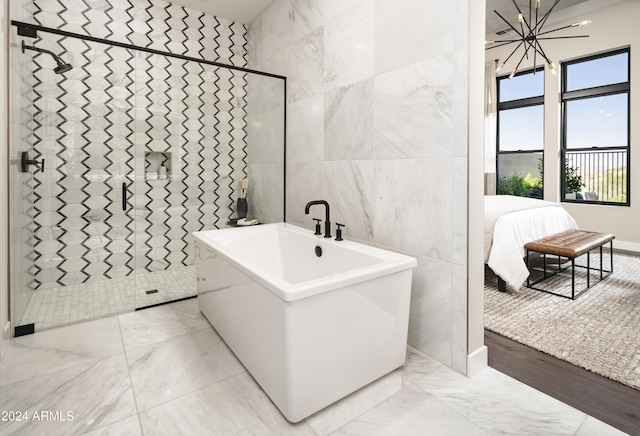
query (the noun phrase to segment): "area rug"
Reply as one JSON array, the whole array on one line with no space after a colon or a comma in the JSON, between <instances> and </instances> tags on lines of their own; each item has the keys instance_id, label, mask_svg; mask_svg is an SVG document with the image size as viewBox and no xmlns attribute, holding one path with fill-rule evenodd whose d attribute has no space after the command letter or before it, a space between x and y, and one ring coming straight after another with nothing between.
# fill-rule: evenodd
<instances>
[{"instance_id":1,"label":"area rug","mask_svg":"<svg viewBox=\"0 0 640 436\"><path fill-rule=\"evenodd\" d=\"M485 327L491 331L634 388L640 389L640 257L626 254L614 253L614 273L606 278L577 299L573 300L533 290L523 287L517 290L508 288L507 292L498 292L496 276L487 267L485 273ZM550 290L566 293L571 283L570 269L538 285ZM586 284L586 269L576 268L576 289ZM609 267L609 254L605 250L604 269ZM598 256L591 255L591 261L599 267ZM598 277L599 273L592 273L591 278Z\"/></svg>"}]
</instances>

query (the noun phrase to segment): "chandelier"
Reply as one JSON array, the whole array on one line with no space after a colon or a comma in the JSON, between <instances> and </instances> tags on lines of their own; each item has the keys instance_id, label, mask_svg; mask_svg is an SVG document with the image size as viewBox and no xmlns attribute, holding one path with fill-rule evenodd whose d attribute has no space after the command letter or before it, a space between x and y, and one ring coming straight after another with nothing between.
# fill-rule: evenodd
<instances>
[{"instance_id":1,"label":"chandelier","mask_svg":"<svg viewBox=\"0 0 640 436\"><path fill-rule=\"evenodd\" d=\"M588 37L588 35L564 36L550 36L550 34L564 29L586 25L591 23L590 19L550 30L543 31L543 27L546 23L551 13L561 0L555 0L550 9L545 14L539 14L540 4L540 0L529 0L528 20L524 15L515 0L512 1L518 13L517 19L519 23L514 26L510 24L502 15L495 10L494 11L513 31L517 33L517 38L512 39L494 40L487 40L485 43L492 46L486 48L487 50L515 43L519 43L504 61L497 67L496 72L500 71L513 55L523 46L524 51L520 60L509 76L510 79L515 75L524 59L529 59L530 54L532 54L534 68L536 65L536 59L539 54L544 60L551 72L555 75L556 71L554 63L547 55L541 46L540 41L546 40L580 38Z\"/></svg>"}]
</instances>

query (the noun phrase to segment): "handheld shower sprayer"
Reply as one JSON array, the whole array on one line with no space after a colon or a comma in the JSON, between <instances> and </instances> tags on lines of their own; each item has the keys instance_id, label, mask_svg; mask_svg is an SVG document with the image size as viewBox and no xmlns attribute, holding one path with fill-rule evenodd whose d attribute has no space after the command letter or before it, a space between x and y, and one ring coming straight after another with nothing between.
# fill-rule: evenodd
<instances>
[{"instance_id":1,"label":"handheld shower sprayer","mask_svg":"<svg viewBox=\"0 0 640 436\"><path fill-rule=\"evenodd\" d=\"M73 67L72 65L64 63L58 56L51 51L33 46L26 45L24 41L22 41L22 51L24 54L25 50L30 50L42 53L46 53L50 55L56 61L57 65L54 69L55 74L62 74L70 71Z\"/></svg>"}]
</instances>

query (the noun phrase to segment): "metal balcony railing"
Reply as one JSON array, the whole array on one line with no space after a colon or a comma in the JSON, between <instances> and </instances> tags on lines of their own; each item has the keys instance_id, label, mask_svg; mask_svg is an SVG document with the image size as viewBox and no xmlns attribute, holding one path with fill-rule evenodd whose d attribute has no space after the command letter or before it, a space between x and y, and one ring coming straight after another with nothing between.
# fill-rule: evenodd
<instances>
[{"instance_id":1,"label":"metal balcony railing","mask_svg":"<svg viewBox=\"0 0 640 436\"><path fill-rule=\"evenodd\" d=\"M575 168L575 173L581 176L584 187L584 191L594 192L598 195L595 200L604 202L627 203L627 167L628 157L627 150L608 150L580 151L566 151L566 161L569 167Z\"/></svg>"}]
</instances>

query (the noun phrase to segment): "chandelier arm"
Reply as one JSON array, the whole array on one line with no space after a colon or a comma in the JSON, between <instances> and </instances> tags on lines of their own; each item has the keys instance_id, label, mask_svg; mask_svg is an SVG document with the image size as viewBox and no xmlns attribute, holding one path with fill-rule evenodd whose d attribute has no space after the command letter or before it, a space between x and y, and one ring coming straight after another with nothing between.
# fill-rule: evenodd
<instances>
[{"instance_id":1,"label":"chandelier arm","mask_svg":"<svg viewBox=\"0 0 640 436\"><path fill-rule=\"evenodd\" d=\"M522 15L522 13L520 9L515 0L512 0L512 2L514 5L519 14Z\"/></svg>"},{"instance_id":2,"label":"chandelier arm","mask_svg":"<svg viewBox=\"0 0 640 436\"><path fill-rule=\"evenodd\" d=\"M590 36L588 35L576 35L574 36L566 36L550 37L536 38L539 40L549 40L564 39L581 38L585 38Z\"/></svg>"},{"instance_id":3,"label":"chandelier arm","mask_svg":"<svg viewBox=\"0 0 640 436\"><path fill-rule=\"evenodd\" d=\"M550 59L549 59L539 43L537 43L536 50L536 52L540 54L545 60L549 65L551 63ZM535 69L535 65L534 63L534 67Z\"/></svg>"},{"instance_id":4,"label":"chandelier arm","mask_svg":"<svg viewBox=\"0 0 640 436\"><path fill-rule=\"evenodd\" d=\"M524 39L524 33L521 33L513 26L499 13L495 10L494 11L506 24L522 38Z\"/></svg>"},{"instance_id":5,"label":"chandelier arm","mask_svg":"<svg viewBox=\"0 0 640 436\"><path fill-rule=\"evenodd\" d=\"M519 42L523 40L520 38L518 39L512 39L498 40L494 40L493 43L508 43Z\"/></svg>"},{"instance_id":6,"label":"chandelier arm","mask_svg":"<svg viewBox=\"0 0 640 436\"><path fill-rule=\"evenodd\" d=\"M512 44L516 42L521 42L521 40L513 40L515 41L505 42L485 48L485 50L488 50L501 47L507 45Z\"/></svg>"},{"instance_id":7,"label":"chandelier arm","mask_svg":"<svg viewBox=\"0 0 640 436\"><path fill-rule=\"evenodd\" d=\"M532 25L534 22L532 20L532 0L529 0L529 21ZM537 20L536 18L536 22L537 24ZM535 31L535 28L534 29Z\"/></svg>"},{"instance_id":8,"label":"chandelier arm","mask_svg":"<svg viewBox=\"0 0 640 436\"><path fill-rule=\"evenodd\" d=\"M516 66L514 70L515 71L519 70L518 69L525 57L525 55L523 55L521 59Z\"/></svg>"},{"instance_id":9,"label":"chandelier arm","mask_svg":"<svg viewBox=\"0 0 640 436\"><path fill-rule=\"evenodd\" d=\"M529 58L528 56L528 52L530 48L533 48L535 51L535 45L537 41L537 37L536 39L534 35L534 37L530 39L524 39L525 42L527 46L525 50L526 50L527 59Z\"/></svg>"},{"instance_id":10,"label":"chandelier arm","mask_svg":"<svg viewBox=\"0 0 640 436\"><path fill-rule=\"evenodd\" d=\"M511 54L502 62L506 64L513 55L520 47L524 42L525 41L521 41L511 53Z\"/></svg>"},{"instance_id":11,"label":"chandelier arm","mask_svg":"<svg viewBox=\"0 0 640 436\"><path fill-rule=\"evenodd\" d=\"M538 36L543 35L555 32L561 30L568 29L566 28L579 27L576 25L575 27L573 24L569 24L571 25L568 25L554 29L537 34L540 35Z\"/></svg>"},{"instance_id":12,"label":"chandelier arm","mask_svg":"<svg viewBox=\"0 0 640 436\"><path fill-rule=\"evenodd\" d=\"M556 0L555 2L546 14L536 23L536 27L538 28L538 31L541 31L547 20L549 16L555 7L559 2L561 0Z\"/></svg>"},{"instance_id":13,"label":"chandelier arm","mask_svg":"<svg viewBox=\"0 0 640 436\"><path fill-rule=\"evenodd\" d=\"M522 13L521 10L517 4L515 0L512 0L513 3L520 16L522 16L522 20L524 23L528 31L528 34L531 35L532 31L530 24L526 19ZM521 36L524 38L522 39L526 38L525 35L524 27L523 27L522 23L520 23L522 31Z\"/></svg>"},{"instance_id":14,"label":"chandelier arm","mask_svg":"<svg viewBox=\"0 0 640 436\"><path fill-rule=\"evenodd\" d=\"M534 28L534 38L537 38L539 32L538 25L538 16L539 6L539 2L536 2L535 15L535 22L536 24Z\"/></svg>"}]
</instances>

